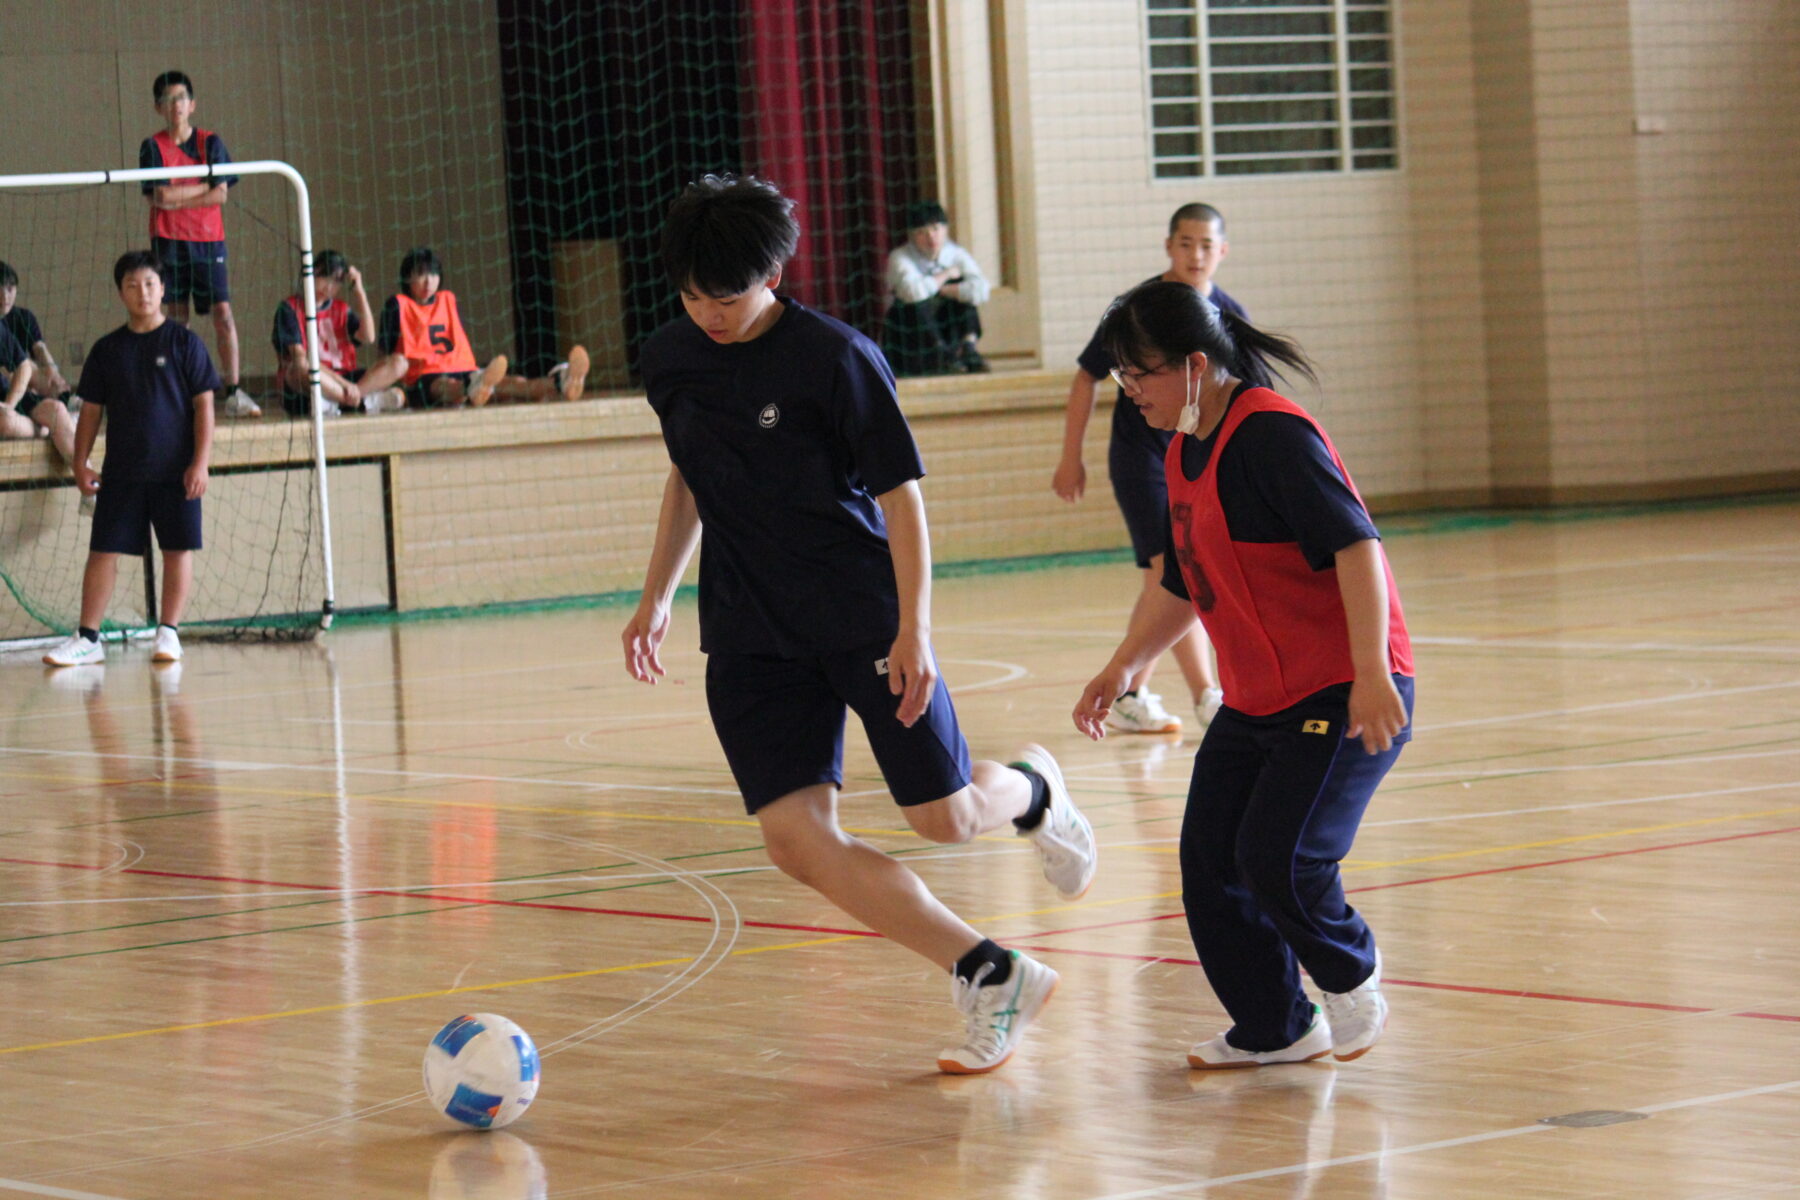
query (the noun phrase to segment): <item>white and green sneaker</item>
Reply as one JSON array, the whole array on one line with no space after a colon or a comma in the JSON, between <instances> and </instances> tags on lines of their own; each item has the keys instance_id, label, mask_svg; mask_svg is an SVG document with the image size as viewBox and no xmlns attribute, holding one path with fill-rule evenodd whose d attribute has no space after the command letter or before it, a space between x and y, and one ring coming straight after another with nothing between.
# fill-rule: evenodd
<instances>
[{"instance_id":1,"label":"white and green sneaker","mask_svg":"<svg viewBox=\"0 0 1800 1200\"><path fill-rule=\"evenodd\" d=\"M1017 951L1007 951L1012 965L1004 983L990 985L983 982L994 968L984 963L972 981L952 975L954 1004L968 1017L965 1044L941 1051L936 1064L943 1073L955 1075L983 1074L997 1069L1011 1057L1027 1027L1055 991L1060 978L1054 970Z\"/></svg>"},{"instance_id":2,"label":"white and green sneaker","mask_svg":"<svg viewBox=\"0 0 1800 1200\"><path fill-rule=\"evenodd\" d=\"M43 656L43 662L49 666L64 667L102 663L105 658L105 648L99 641L90 641L77 633L57 645Z\"/></svg>"}]
</instances>

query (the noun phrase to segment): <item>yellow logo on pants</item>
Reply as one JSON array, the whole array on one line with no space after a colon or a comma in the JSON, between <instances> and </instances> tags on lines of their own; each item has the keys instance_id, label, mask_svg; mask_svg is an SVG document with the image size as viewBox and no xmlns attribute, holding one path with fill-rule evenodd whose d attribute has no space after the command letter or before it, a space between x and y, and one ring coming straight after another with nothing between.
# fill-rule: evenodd
<instances>
[{"instance_id":1,"label":"yellow logo on pants","mask_svg":"<svg viewBox=\"0 0 1800 1200\"><path fill-rule=\"evenodd\" d=\"M1303 723L1302 732L1309 734L1328 734L1330 730L1330 722L1325 720L1308 720Z\"/></svg>"}]
</instances>

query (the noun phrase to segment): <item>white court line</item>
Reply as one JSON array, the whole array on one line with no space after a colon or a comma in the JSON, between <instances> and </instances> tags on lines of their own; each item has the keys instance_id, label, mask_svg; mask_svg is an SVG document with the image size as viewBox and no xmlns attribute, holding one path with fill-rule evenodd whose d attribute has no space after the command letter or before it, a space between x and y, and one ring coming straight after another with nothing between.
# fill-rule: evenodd
<instances>
[{"instance_id":1,"label":"white court line","mask_svg":"<svg viewBox=\"0 0 1800 1200\"><path fill-rule=\"evenodd\" d=\"M1548 639L1513 639L1500 636L1411 636L1411 644L1452 647L1478 647L1498 649L1538 649L1573 653L1620 652L1675 653L1749 653L1773 655L1800 655L1800 646L1790 647L1765 643L1736 644L1724 643L1609 642L1593 641L1571 642Z\"/></svg>"},{"instance_id":2,"label":"white court line","mask_svg":"<svg viewBox=\"0 0 1800 1200\"><path fill-rule=\"evenodd\" d=\"M1395 1149L1387 1149L1226 1176L1186 1180L1182 1182L1128 1192L1108 1193L1091 1200L1142 1200L1174 1193L1282 1176L1316 1172L1335 1167L1373 1161L1384 1161L1410 1155L1538 1133L1555 1131L1558 1127L1535 1123L1459 1138L1446 1139ZM1728 1101L1800 1088L1800 1079L1783 1083L1652 1105L1634 1107L1631 1111L1649 1114Z\"/></svg>"},{"instance_id":3,"label":"white court line","mask_svg":"<svg viewBox=\"0 0 1800 1200\"><path fill-rule=\"evenodd\" d=\"M1550 709L1421 725L1418 730L1431 732L1600 712L1633 709L1672 703L1709 700L1720 697L1778 690L1800 688L1800 679L1784 682L1676 693L1662 696L1581 706Z\"/></svg>"},{"instance_id":4,"label":"white court line","mask_svg":"<svg viewBox=\"0 0 1800 1200\"><path fill-rule=\"evenodd\" d=\"M1800 753L1800 747L1791 746L1782 749L1626 760L1613 760L1589 764L1552 764L1511 768L1475 769L1408 769L1397 766L1388 777L1389 781L1410 780L1436 777L1458 779L1464 778L1499 779L1519 776L1632 768L1658 768L1676 765L1688 765L1773 757L1793 758Z\"/></svg>"},{"instance_id":5,"label":"white court line","mask_svg":"<svg viewBox=\"0 0 1800 1200\"><path fill-rule=\"evenodd\" d=\"M59 1198L63 1200L123 1200L119 1197L42 1185L7 1179L0 1179L0 1191L10 1191L39 1196Z\"/></svg>"},{"instance_id":6,"label":"white court line","mask_svg":"<svg viewBox=\"0 0 1800 1200\"><path fill-rule=\"evenodd\" d=\"M318 764L259 762L157 755L99 753L94 751L62 750L38 747L0 746L0 755L41 756L129 761L145 761L193 766L218 771L244 771L261 772L286 770L305 773L354 773L396 778L508 784L526 786L537 785L590 792L641 791L739 796L738 790L705 787L580 781L541 777L523 777L409 770L332 763Z\"/></svg>"},{"instance_id":7,"label":"white court line","mask_svg":"<svg viewBox=\"0 0 1800 1200\"><path fill-rule=\"evenodd\" d=\"M1444 815L1361 822L1359 828L1421 824L1525 815L1547 812L1572 811L1745 793L1786 788L1800 789L1800 781L1786 781L1777 783L1664 794L1641 797L1522 808L1500 811Z\"/></svg>"}]
</instances>

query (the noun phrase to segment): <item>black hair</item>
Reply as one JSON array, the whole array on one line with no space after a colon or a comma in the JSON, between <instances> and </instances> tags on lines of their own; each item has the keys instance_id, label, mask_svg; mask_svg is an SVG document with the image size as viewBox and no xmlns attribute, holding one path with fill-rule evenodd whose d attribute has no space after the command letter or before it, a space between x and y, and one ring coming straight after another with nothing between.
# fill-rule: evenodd
<instances>
[{"instance_id":1,"label":"black hair","mask_svg":"<svg viewBox=\"0 0 1800 1200\"><path fill-rule=\"evenodd\" d=\"M12 286L16 288L19 284L19 278L14 268L4 261L0 261L0 287Z\"/></svg>"},{"instance_id":2,"label":"black hair","mask_svg":"<svg viewBox=\"0 0 1800 1200\"><path fill-rule=\"evenodd\" d=\"M156 104L161 105L168 87L178 84L185 86L190 100L195 97L194 85L188 75L178 70L169 70L158 75L153 82L153 97Z\"/></svg>"},{"instance_id":3,"label":"black hair","mask_svg":"<svg viewBox=\"0 0 1800 1200\"><path fill-rule=\"evenodd\" d=\"M1283 364L1316 384L1316 371L1297 343L1284 336L1260 330L1232 311L1224 310L1186 283L1157 280L1138 286L1116 300L1105 314L1098 337L1116 363L1142 370L1181 360L1196 350L1204 352L1212 364L1256 386L1269 386L1274 373L1269 360Z\"/></svg>"},{"instance_id":4,"label":"black hair","mask_svg":"<svg viewBox=\"0 0 1800 1200\"><path fill-rule=\"evenodd\" d=\"M1169 233L1172 237L1178 230L1178 226L1184 221L1215 222L1221 236L1226 233L1226 224L1222 213L1212 205L1196 202L1183 205L1174 212L1169 221Z\"/></svg>"},{"instance_id":5,"label":"black hair","mask_svg":"<svg viewBox=\"0 0 1800 1200\"><path fill-rule=\"evenodd\" d=\"M401 262L399 272L399 283L402 290L406 288L410 279L417 275L430 274L443 275L442 265L434 250L425 246L418 246L407 250Z\"/></svg>"},{"instance_id":6,"label":"black hair","mask_svg":"<svg viewBox=\"0 0 1800 1200\"><path fill-rule=\"evenodd\" d=\"M738 295L769 279L795 254L800 231L793 213L794 203L770 183L751 175L709 174L687 186L669 210L662 233L662 253L668 277L678 289L698 291L717 298Z\"/></svg>"},{"instance_id":7,"label":"black hair","mask_svg":"<svg viewBox=\"0 0 1800 1200\"><path fill-rule=\"evenodd\" d=\"M116 289L122 289L124 279L130 274L138 270L147 268L156 271L160 277L163 270L163 264L159 255L153 250L129 251L117 259L113 269L113 275Z\"/></svg>"},{"instance_id":8,"label":"black hair","mask_svg":"<svg viewBox=\"0 0 1800 1200\"><path fill-rule=\"evenodd\" d=\"M932 200L918 202L907 206L904 213L905 230L910 231L933 224L949 224L948 213L939 202Z\"/></svg>"},{"instance_id":9,"label":"black hair","mask_svg":"<svg viewBox=\"0 0 1800 1200\"><path fill-rule=\"evenodd\" d=\"M347 273L349 265L347 257L342 253L333 249L326 249L315 253L315 276L322 278L337 278Z\"/></svg>"}]
</instances>

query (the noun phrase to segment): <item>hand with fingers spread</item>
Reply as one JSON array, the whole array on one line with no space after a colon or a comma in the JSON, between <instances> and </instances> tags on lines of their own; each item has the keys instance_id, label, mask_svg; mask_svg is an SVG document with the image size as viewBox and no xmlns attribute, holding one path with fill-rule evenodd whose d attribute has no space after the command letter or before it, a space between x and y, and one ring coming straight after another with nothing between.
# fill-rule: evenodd
<instances>
[{"instance_id":1,"label":"hand with fingers spread","mask_svg":"<svg viewBox=\"0 0 1800 1200\"><path fill-rule=\"evenodd\" d=\"M1132 671L1114 659L1085 688L1072 714L1077 729L1093 740L1103 740L1106 732L1105 722L1115 700L1128 689Z\"/></svg>"},{"instance_id":2,"label":"hand with fingers spread","mask_svg":"<svg viewBox=\"0 0 1800 1200\"><path fill-rule=\"evenodd\" d=\"M930 701L937 682L937 669L926 637L916 631L903 628L890 648L888 659L889 692L902 698L895 715L902 725L910 728L924 712Z\"/></svg>"},{"instance_id":3,"label":"hand with fingers spread","mask_svg":"<svg viewBox=\"0 0 1800 1200\"><path fill-rule=\"evenodd\" d=\"M621 634L626 670L636 680L654 685L657 677L667 674L659 660L659 648L669 629L671 614L667 607L652 605L641 605Z\"/></svg>"}]
</instances>

